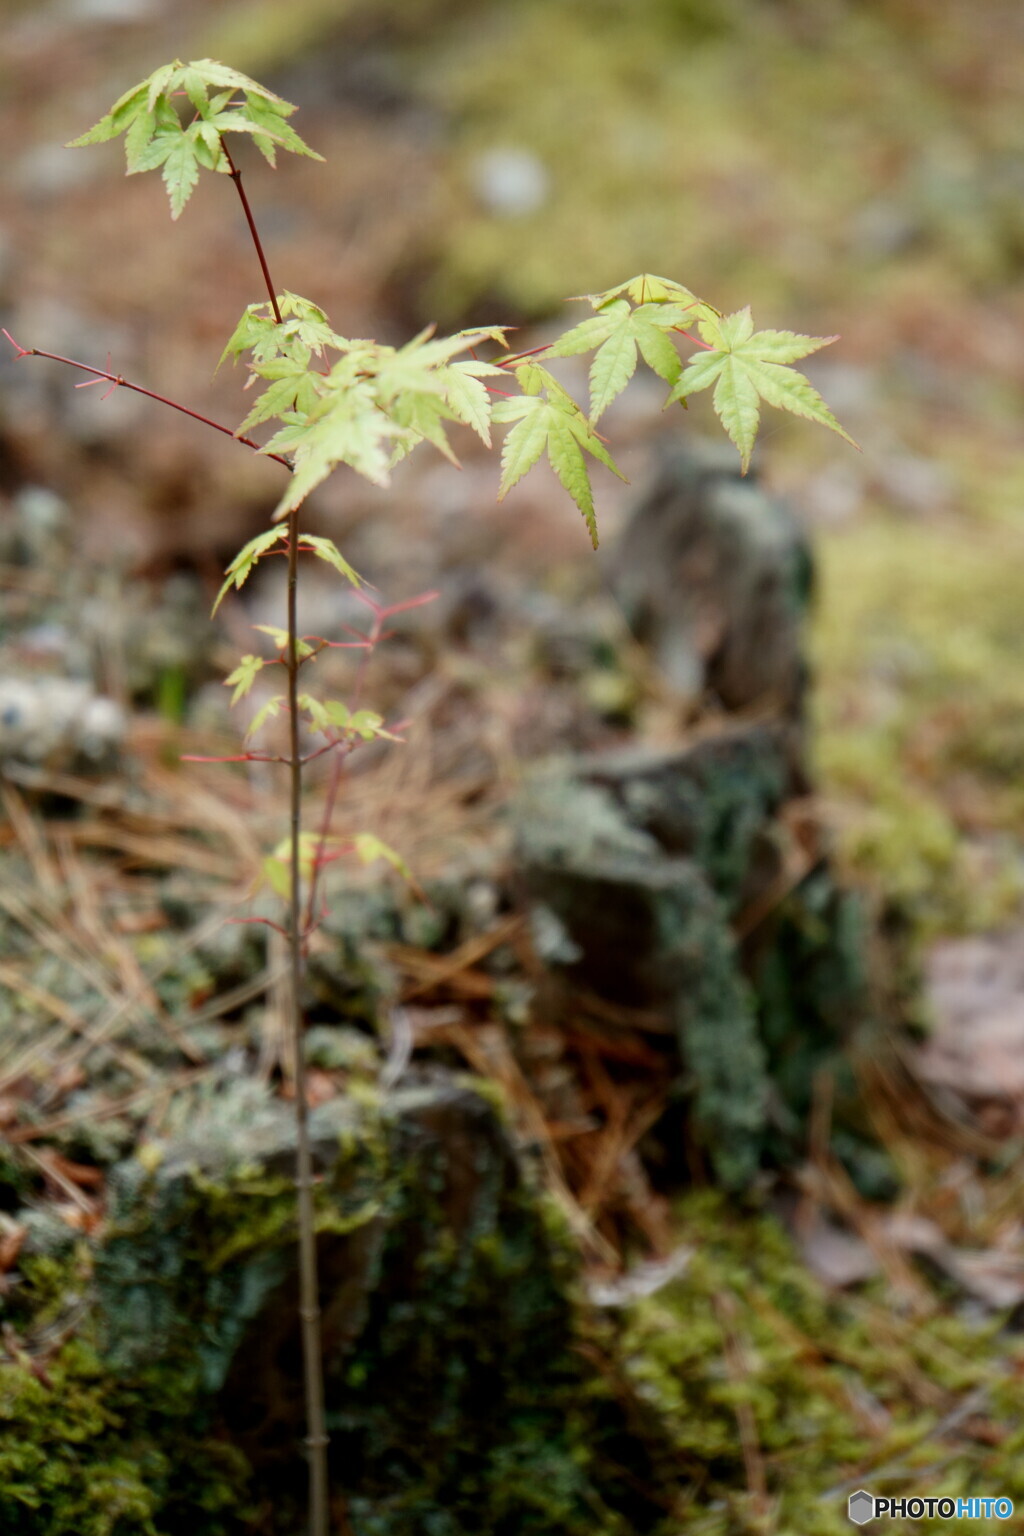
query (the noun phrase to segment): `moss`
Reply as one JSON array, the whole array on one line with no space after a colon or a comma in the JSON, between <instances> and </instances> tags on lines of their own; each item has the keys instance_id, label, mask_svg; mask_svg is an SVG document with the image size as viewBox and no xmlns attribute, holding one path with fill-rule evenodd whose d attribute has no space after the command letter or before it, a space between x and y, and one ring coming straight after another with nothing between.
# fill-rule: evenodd
<instances>
[{"instance_id":1,"label":"moss","mask_svg":"<svg viewBox=\"0 0 1024 1536\"><path fill-rule=\"evenodd\" d=\"M842 851L847 868L867 881L888 908L900 912L916 934L987 928L1014 913L1022 885L1011 839L1024 827L1024 799L1015 747L1024 706L1024 684L1019 663L1020 600L1016 573L1024 548L1019 532L998 520L961 526L947 523L913 524L880 517L819 539L821 602L814 635L821 685L816 695L818 764L827 790L844 801Z\"/></svg>"},{"instance_id":2,"label":"moss","mask_svg":"<svg viewBox=\"0 0 1024 1536\"><path fill-rule=\"evenodd\" d=\"M57 1359L47 1364L45 1382L21 1366L0 1365L0 1530L43 1536L157 1536L152 1520L158 1501L122 1432L125 1421L111 1404L109 1374L89 1346L77 1341L67 1344Z\"/></svg>"},{"instance_id":3,"label":"moss","mask_svg":"<svg viewBox=\"0 0 1024 1536\"><path fill-rule=\"evenodd\" d=\"M249 1470L244 1457L230 1445L208 1438L189 1383L150 1372L133 1377L113 1366L101 1348L96 1314L88 1305L92 1267L88 1245L77 1241L61 1252L22 1256L11 1302L3 1306L8 1359L0 1365L0 1530L21 1536L175 1536L178 1531L203 1536L225 1536L240 1529Z\"/></svg>"},{"instance_id":4,"label":"moss","mask_svg":"<svg viewBox=\"0 0 1024 1536\"><path fill-rule=\"evenodd\" d=\"M836 1295L817 1284L774 1219L728 1206L718 1194L689 1195L679 1209L682 1236L695 1250L686 1274L656 1296L633 1305L616 1341L631 1389L669 1426L678 1454L701 1472L701 1492L673 1530L731 1536L756 1528L737 1420L740 1404L750 1409L778 1530L799 1531L805 1536L837 1536L848 1529L844 1492L861 1484L895 1494L1004 1494L1019 1501L1024 1491L1014 1382L1024 1354L1024 1345L1001 1334L997 1318L979 1326L944 1311L939 1300L910 1312L893 1307L880 1282L860 1295ZM938 1427L945 1414L977 1390L990 1434L946 1441ZM914 1529L940 1529L939 1520L914 1524Z\"/></svg>"},{"instance_id":5,"label":"moss","mask_svg":"<svg viewBox=\"0 0 1024 1536\"><path fill-rule=\"evenodd\" d=\"M737 1536L758 1530L736 1415L749 1414L779 1529L834 1536L847 1528L842 1488L861 1482L895 1492L1024 1495L1017 1399L1024 1345L1016 1338L949 1313L938 1300L901 1311L878 1283L858 1295L835 1295L818 1286L773 1218L716 1194L690 1194L677 1209L679 1235L694 1251L683 1278L622 1310L589 1313L576 1298L576 1261L565 1220L518 1175L487 1101L423 1089L409 1097L375 1150L383 1218L321 1239L328 1275L364 1265L362 1291L345 1293L343 1327L325 1356L335 1484L346 1489L347 1520L356 1536ZM83 1249L28 1265L21 1291L39 1310L19 1359L0 1368L0 1529L24 1536L273 1536L302 1528L295 1438L254 1460L231 1391L263 1407L274 1399L275 1375L255 1372L250 1337L239 1341L221 1392L187 1363L197 1349L223 1354L229 1341L215 1283L238 1265L244 1244L225 1247L224 1233L247 1204L263 1213L249 1231L253 1262L277 1241L277 1182L248 1165L236 1190L206 1174L176 1193L179 1243L198 1265L179 1264L168 1279L178 1321L134 1368L119 1364L88 1316L74 1339L45 1354L40 1340L89 1278ZM235 1268L235 1306L270 1343L269 1360L293 1381L298 1355L281 1365L294 1299L280 1289L256 1316ZM944 1440L941 1420L975 1393L985 1432ZM153 1185L140 1181L118 1197L121 1236L143 1197L153 1213ZM138 1278L153 1271L139 1260L142 1227L132 1238ZM124 1309L118 1317L131 1338L139 1319ZM164 1252L172 1232L158 1225Z\"/></svg>"}]
</instances>

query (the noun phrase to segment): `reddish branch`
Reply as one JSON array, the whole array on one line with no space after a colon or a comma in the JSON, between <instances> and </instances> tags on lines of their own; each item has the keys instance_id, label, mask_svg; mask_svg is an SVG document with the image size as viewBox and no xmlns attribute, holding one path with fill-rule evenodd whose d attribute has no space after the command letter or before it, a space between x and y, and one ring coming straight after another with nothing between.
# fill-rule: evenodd
<instances>
[{"instance_id":1,"label":"reddish branch","mask_svg":"<svg viewBox=\"0 0 1024 1536\"><path fill-rule=\"evenodd\" d=\"M176 401L128 380L119 374L102 369L38 348L25 348L18 344L7 330L3 328L2 333L14 348L17 359L33 356L55 361L92 375L95 380L107 380L113 386L127 389L145 396L188 416L256 451L262 451L260 444L250 437L238 435L234 430ZM275 453L263 455L274 460L291 471L292 465L288 459Z\"/></svg>"}]
</instances>

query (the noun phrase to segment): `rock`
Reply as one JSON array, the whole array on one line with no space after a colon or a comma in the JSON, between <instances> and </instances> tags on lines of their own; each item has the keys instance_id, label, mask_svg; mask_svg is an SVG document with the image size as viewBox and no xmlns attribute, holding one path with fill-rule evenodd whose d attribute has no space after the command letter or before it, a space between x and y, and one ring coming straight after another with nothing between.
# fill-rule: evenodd
<instances>
[{"instance_id":1,"label":"rock","mask_svg":"<svg viewBox=\"0 0 1024 1536\"><path fill-rule=\"evenodd\" d=\"M15 762L61 770L109 768L115 760L126 726L123 709L113 700L96 694L88 683L77 679L42 676L32 677L0 676L0 764Z\"/></svg>"},{"instance_id":2,"label":"rock","mask_svg":"<svg viewBox=\"0 0 1024 1536\"><path fill-rule=\"evenodd\" d=\"M550 195L551 179L548 169L540 158L530 150L520 146L497 146L474 156L469 168L469 176L474 192L487 211L499 217L520 218L536 212L546 203Z\"/></svg>"},{"instance_id":3,"label":"rock","mask_svg":"<svg viewBox=\"0 0 1024 1536\"><path fill-rule=\"evenodd\" d=\"M807 544L786 508L760 490L753 476L741 477L734 452L726 446L692 443L664 458L616 549L609 580L633 631L647 645L670 683L686 698L696 702L709 693L728 710L768 706L786 717L797 717L807 681L800 632L811 583L811 563Z\"/></svg>"}]
</instances>

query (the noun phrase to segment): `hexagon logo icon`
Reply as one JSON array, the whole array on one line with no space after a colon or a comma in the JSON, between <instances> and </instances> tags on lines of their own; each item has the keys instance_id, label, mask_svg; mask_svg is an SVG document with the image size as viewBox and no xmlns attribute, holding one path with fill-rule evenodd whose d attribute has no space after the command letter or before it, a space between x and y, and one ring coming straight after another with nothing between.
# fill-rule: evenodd
<instances>
[{"instance_id":1,"label":"hexagon logo icon","mask_svg":"<svg viewBox=\"0 0 1024 1536\"><path fill-rule=\"evenodd\" d=\"M874 1497L868 1492L864 1490L858 1490L849 1496L848 1503L848 1516L851 1521L859 1525L864 1524L874 1516Z\"/></svg>"}]
</instances>

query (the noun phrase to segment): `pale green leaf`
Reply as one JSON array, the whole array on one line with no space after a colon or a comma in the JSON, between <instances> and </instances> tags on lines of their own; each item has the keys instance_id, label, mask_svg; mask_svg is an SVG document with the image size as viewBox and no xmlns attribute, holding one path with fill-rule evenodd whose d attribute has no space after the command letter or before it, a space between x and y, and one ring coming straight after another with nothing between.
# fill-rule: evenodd
<instances>
[{"instance_id":1,"label":"pale green leaf","mask_svg":"<svg viewBox=\"0 0 1024 1536\"><path fill-rule=\"evenodd\" d=\"M459 463L451 447L442 422L456 419L442 397L411 390L399 395L387 404L386 409L391 420L412 435L404 440L410 450L417 441L428 441L435 447L457 468ZM401 438L397 446L401 448L403 444Z\"/></svg>"},{"instance_id":2,"label":"pale green leaf","mask_svg":"<svg viewBox=\"0 0 1024 1536\"><path fill-rule=\"evenodd\" d=\"M687 364L669 395L667 403L671 403L709 387L715 383L721 371L723 352L712 350L699 354Z\"/></svg>"},{"instance_id":3,"label":"pale green leaf","mask_svg":"<svg viewBox=\"0 0 1024 1536\"><path fill-rule=\"evenodd\" d=\"M210 86L225 88L232 92L240 90L247 94L252 94L275 106L282 115L290 115L296 111L296 107L246 75L211 59L201 59L190 63L189 68L194 71Z\"/></svg>"},{"instance_id":4,"label":"pale green leaf","mask_svg":"<svg viewBox=\"0 0 1024 1536\"><path fill-rule=\"evenodd\" d=\"M285 537L284 530L276 528L266 530L245 545L235 556L227 567L225 580L221 587L214 605L211 616L215 615L223 598L232 587L239 590L262 555Z\"/></svg>"},{"instance_id":5,"label":"pale green leaf","mask_svg":"<svg viewBox=\"0 0 1024 1536\"><path fill-rule=\"evenodd\" d=\"M265 378L276 369L281 374L257 399L246 418L237 429L236 435L243 436L257 425L274 418L283 418L293 411L307 417L319 403L324 386L322 377L290 359L281 359L276 362L262 365L254 371Z\"/></svg>"},{"instance_id":6,"label":"pale green leaf","mask_svg":"<svg viewBox=\"0 0 1024 1536\"><path fill-rule=\"evenodd\" d=\"M508 492L539 459L544 452L547 443L548 427L544 412L537 400L537 409L531 411L511 429L505 440L502 451L502 474L498 496L500 502Z\"/></svg>"},{"instance_id":7,"label":"pale green leaf","mask_svg":"<svg viewBox=\"0 0 1024 1536\"><path fill-rule=\"evenodd\" d=\"M408 881L412 882L411 872L405 860L393 849L374 834L366 832L357 833L353 841L355 852L361 863L368 865L382 858Z\"/></svg>"},{"instance_id":8,"label":"pale green leaf","mask_svg":"<svg viewBox=\"0 0 1024 1536\"><path fill-rule=\"evenodd\" d=\"M445 390L446 403L458 420L472 428L485 444L490 448L491 400L488 390L477 374L477 369L484 368L488 374L502 373L501 369L488 365L456 363L438 369L438 377Z\"/></svg>"},{"instance_id":9,"label":"pale green leaf","mask_svg":"<svg viewBox=\"0 0 1024 1536\"><path fill-rule=\"evenodd\" d=\"M481 327L466 329L448 337L433 339L434 326L428 326L401 349L400 355L411 355L415 353L419 362L432 368L448 362L460 352L471 350L488 340L494 340L504 346L507 327Z\"/></svg>"},{"instance_id":10,"label":"pale green leaf","mask_svg":"<svg viewBox=\"0 0 1024 1536\"><path fill-rule=\"evenodd\" d=\"M723 359L721 371L713 396L714 407L728 435L740 452L743 474L747 471L759 423L759 398L758 391L746 368L738 358L726 353Z\"/></svg>"},{"instance_id":11,"label":"pale green leaf","mask_svg":"<svg viewBox=\"0 0 1024 1536\"><path fill-rule=\"evenodd\" d=\"M548 431L548 456L552 469L583 515L594 547L598 547L598 537L592 491L588 472L582 451L567 422L551 419Z\"/></svg>"},{"instance_id":12,"label":"pale green leaf","mask_svg":"<svg viewBox=\"0 0 1024 1536\"><path fill-rule=\"evenodd\" d=\"M618 468L604 443L579 411L565 414L565 419L569 429L583 447L621 480L627 479Z\"/></svg>"},{"instance_id":13,"label":"pale green leaf","mask_svg":"<svg viewBox=\"0 0 1024 1536\"><path fill-rule=\"evenodd\" d=\"M856 447L856 443L842 427L807 378L788 365L794 360L806 356L836 339L804 336L780 331L755 332L748 308L701 327L702 333L716 336L718 344L690 360L669 394L669 403L714 384L714 406L727 432L740 451L743 471L747 470L758 428L761 401L830 428Z\"/></svg>"},{"instance_id":14,"label":"pale green leaf","mask_svg":"<svg viewBox=\"0 0 1024 1536\"><path fill-rule=\"evenodd\" d=\"M223 158L223 148L219 134L213 124L201 121L190 126L187 132L194 145L197 162L207 170L216 170Z\"/></svg>"},{"instance_id":15,"label":"pale green leaf","mask_svg":"<svg viewBox=\"0 0 1024 1536\"><path fill-rule=\"evenodd\" d=\"M344 558L329 538L302 533L299 540L300 548L308 548L319 558L327 562L355 587L360 587L364 580Z\"/></svg>"},{"instance_id":16,"label":"pale green leaf","mask_svg":"<svg viewBox=\"0 0 1024 1536\"><path fill-rule=\"evenodd\" d=\"M172 63L161 67L152 74L145 83L148 89L147 102L147 107L150 112L154 112L158 99L162 96L169 95L173 89L184 68L178 59Z\"/></svg>"},{"instance_id":17,"label":"pale green leaf","mask_svg":"<svg viewBox=\"0 0 1024 1536\"><path fill-rule=\"evenodd\" d=\"M290 900L291 890L291 875L290 862L275 852L265 858L262 863L262 874L276 895L285 901Z\"/></svg>"},{"instance_id":18,"label":"pale green leaf","mask_svg":"<svg viewBox=\"0 0 1024 1536\"><path fill-rule=\"evenodd\" d=\"M173 146L164 162L163 179L169 195L172 218L176 220L183 210L199 178L199 169L194 143L183 133L179 143Z\"/></svg>"},{"instance_id":19,"label":"pale green leaf","mask_svg":"<svg viewBox=\"0 0 1024 1536\"><path fill-rule=\"evenodd\" d=\"M146 110L141 110L133 120L125 135L125 152L128 175L140 170L139 161L156 131L156 115Z\"/></svg>"},{"instance_id":20,"label":"pale green leaf","mask_svg":"<svg viewBox=\"0 0 1024 1536\"><path fill-rule=\"evenodd\" d=\"M294 131L279 116L255 123L245 105L223 110L210 123L220 133L242 133L252 137L259 136L283 147L319 160L324 158L307 147Z\"/></svg>"},{"instance_id":21,"label":"pale green leaf","mask_svg":"<svg viewBox=\"0 0 1024 1536\"><path fill-rule=\"evenodd\" d=\"M252 737L267 720L278 715L285 700L285 695L276 695L267 700L257 712L247 729L245 735L246 740Z\"/></svg>"},{"instance_id":22,"label":"pale green leaf","mask_svg":"<svg viewBox=\"0 0 1024 1536\"><path fill-rule=\"evenodd\" d=\"M308 693L298 695L297 702L300 709L308 715L311 727L314 733L321 732L327 733L331 725L331 718L324 703Z\"/></svg>"},{"instance_id":23,"label":"pale green leaf","mask_svg":"<svg viewBox=\"0 0 1024 1536\"><path fill-rule=\"evenodd\" d=\"M252 626L257 630L267 634L273 641L276 647L283 652L289 647L289 638L287 630L274 626L262 624ZM296 656L301 660L313 654L313 647L303 640L296 638Z\"/></svg>"},{"instance_id":24,"label":"pale green leaf","mask_svg":"<svg viewBox=\"0 0 1024 1536\"><path fill-rule=\"evenodd\" d=\"M314 418L289 422L260 451L267 452L293 452L295 465L292 479L273 515L275 523L298 507L310 492L344 462L373 483L383 486L388 483L388 452L390 444L404 432L380 410L369 385L350 383L320 401Z\"/></svg>"},{"instance_id":25,"label":"pale green leaf","mask_svg":"<svg viewBox=\"0 0 1024 1536\"><path fill-rule=\"evenodd\" d=\"M627 316L626 325L618 328L598 350L591 365L589 379L592 422L598 420L608 406L625 388L635 371L637 360L637 338L629 323L631 316Z\"/></svg>"},{"instance_id":26,"label":"pale green leaf","mask_svg":"<svg viewBox=\"0 0 1024 1536\"><path fill-rule=\"evenodd\" d=\"M276 330L275 321L262 313L263 306L254 304L247 307L225 347L217 365L217 371L229 356L236 361L242 353L254 348Z\"/></svg>"},{"instance_id":27,"label":"pale green leaf","mask_svg":"<svg viewBox=\"0 0 1024 1536\"><path fill-rule=\"evenodd\" d=\"M196 112L204 119L210 115L211 109L208 93L208 86L202 75L192 64L184 68L177 83L179 89L184 90Z\"/></svg>"},{"instance_id":28,"label":"pale green leaf","mask_svg":"<svg viewBox=\"0 0 1024 1536\"><path fill-rule=\"evenodd\" d=\"M680 306L692 320L715 316L719 313L715 308L699 298L683 285L646 272L602 293L581 296L589 301L596 310L601 311L625 294L637 304L668 303Z\"/></svg>"},{"instance_id":29,"label":"pale green leaf","mask_svg":"<svg viewBox=\"0 0 1024 1536\"><path fill-rule=\"evenodd\" d=\"M677 381L682 370L682 361L676 348L663 329L637 318L635 323L637 343L647 365L666 382L672 385Z\"/></svg>"},{"instance_id":30,"label":"pale green leaf","mask_svg":"<svg viewBox=\"0 0 1024 1536\"><path fill-rule=\"evenodd\" d=\"M184 135L179 125L175 123L174 127L157 129L149 140L134 150L128 166L128 174L142 173L161 167L177 146L185 141Z\"/></svg>"},{"instance_id":31,"label":"pale green leaf","mask_svg":"<svg viewBox=\"0 0 1024 1536\"><path fill-rule=\"evenodd\" d=\"M359 735L364 741L379 738L395 741L401 740L383 727L383 717L374 711L363 709L355 712L351 715L347 724L347 730Z\"/></svg>"},{"instance_id":32,"label":"pale green leaf","mask_svg":"<svg viewBox=\"0 0 1024 1536\"><path fill-rule=\"evenodd\" d=\"M242 657L239 664L225 679L225 686L235 686L231 701L232 707L245 695L250 691L256 676L266 663L260 658L250 653Z\"/></svg>"},{"instance_id":33,"label":"pale green leaf","mask_svg":"<svg viewBox=\"0 0 1024 1536\"><path fill-rule=\"evenodd\" d=\"M116 137L134 123L140 114L146 112L148 82L142 82L124 94L94 127L68 143L65 147L80 147L105 142Z\"/></svg>"},{"instance_id":34,"label":"pale green leaf","mask_svg":"<svg viewBox=\"0 0 1024 1536\"><path fill-rule=\"evenodd\" d=\"M787 331L763 330L750 337L750 343L758 359L770 364L790 364L838 340L837 336L813 337Z\"/></svg>"},{"instance_id":35,"label":"pale green leaf","mask_svg":"<svg viewBox=\"0 0 1024 1536\"><path fill-rule=\"evenodd\" d=\"M616 327L620 314L630 312L630 305L622 299L609 305L608 309L581 322L559 337L548 350L548 357L566 357L580 354L591 350L605 342Z\"/></svg>"},{"instance_id":36,"label":"pale green leaf","mask_svg":"<svg viewBox=\"0 0 1024 1536\"><path fill-rule=\"evenodd\" d=\"M516 375L520 382L527 381L541 393L499 400L493 408L493 421L501 424L516 422L505 440L502 457L503 471L498 500L531 468L545 450L553 470L583 513L595 547L597 543L597 532L588 469L580 449L585 450L616 473L620 474L606 448L571 397L543 366L531 363L516 367Z\"/></svg>"},{"instance_id":37,"label":"pale green leaf","mask_svg":"<svg viewBox=\"0 0 1024 1536\"><path fill-rule=\"evenodd\" d=\"M854 447L859 446L839 423L808 379L797 370L770 362L761 363L750 360L746 365L749 376L762 398L770 405L824 425L837 433Z\"/></svg>"}]
</instances>

